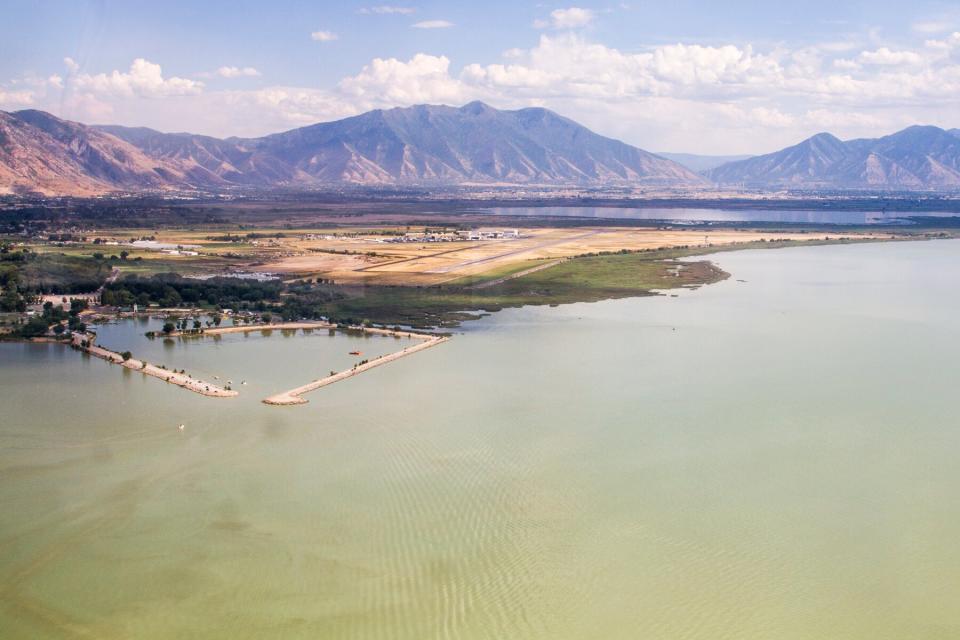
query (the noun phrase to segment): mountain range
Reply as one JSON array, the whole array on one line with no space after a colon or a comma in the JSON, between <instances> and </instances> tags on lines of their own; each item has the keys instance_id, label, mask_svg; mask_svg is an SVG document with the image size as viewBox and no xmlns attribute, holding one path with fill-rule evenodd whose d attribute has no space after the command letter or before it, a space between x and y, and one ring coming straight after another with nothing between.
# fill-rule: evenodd
<instances>
[{"instance_id":1,"label":"mountain range","mask_svg":"<svg viewBox=\"0 0 960 640\"><path fill-rule=\"evenodd\" d=\"M117 191L192 189L214 190L235 187L306 187L336 184L387 185L516 184L611 185L645 185L669 187L696 187L709 185L702 176L670 160L595 133L569 119L538 107L503 112L478 101L459 108L429 105L373 111L334 122L321 123L259 138L216 138L186 133L162 133L151 129L114 126L89 126L61 119L41 111L0 112L0 191L87 195Z\"/></svg>"},{"instance_id":2,"label":"mountain range","mask_svg":"<svg viewBox=\"0 0 960 640\"><path fill-rule=\"evenodd\" d=\"M843 140L824 132L780 151L753 157L654 154L595 133L569 119L541 107L502 111L478 101L459 107L425 105L373 111L334 122L321 123L258 138L218 138L187 133L165 133L146 128L83 125L36 110L0 112L0 193L27 193L89 195L122 192L204 190L213 192L241 188L309 188L334 185L400 186L486 185L646 186L689 189L721 187L772 189L960 190L960 130L916 125L882 138Z\"/></svg>"},{"instance_id":3,"label":"mountain range","mask_svg":"<svg viewBox=\"0 0 960 640\"><path fill-rule=\"evenodd\" d=\"M721 185L763 188L898 190L960 190L960 129L945 130L934 126L911 126L899 132L879 138L843 141L828 133L820 133L798 144L776 152L722 165L703 173L712 181Z\"/></svg>"}]
</instances>

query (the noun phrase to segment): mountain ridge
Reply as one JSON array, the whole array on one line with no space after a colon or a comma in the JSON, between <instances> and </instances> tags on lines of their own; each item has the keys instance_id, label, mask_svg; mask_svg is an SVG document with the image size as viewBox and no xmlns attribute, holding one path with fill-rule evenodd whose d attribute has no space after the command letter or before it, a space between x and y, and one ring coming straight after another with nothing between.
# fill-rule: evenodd
<instances>
[{"instance_id":1,"label":"mountain ridge","mask_svg":"<svg viewBox=\"0 0 960 640\"><path fill-rule=\"evenodd\" d=\"M862 138L843 141L829 133L817 134L797 144L775 152L725 164L705 172L705 176L720 185L737 185L742 187L816 189L933 190L960 190L960 131L953 129L948 131L931 125L915 125L879 138Z\"/></svg>"},{"instance_id":2,"label":"mountain ridge","mask_svg":"<svg viewBox=\"0 0 960 640\"><path fill-rule=\"evenodd\" d=\"M187 133L164 133L149 128L112 125L82 125L39 111L0 112L0 191L38 191L51 194L92 194L120 191L190 189L225 189L237 187L306 187L335 184L382 185L527 184L599 186L604 185L646 185L664 187L695 187L708 185L702 176L668 159L593 132L573 121L546 109L499 110L479 101L459 107L428 105L372 111L333 122L320 123L256 138L218 138Z\"/></svg>"},{"instance_id":3,"label":"mountain ridge","mask_svg":"<svg viewBox=\"0 0 960 640\"><path fill-rule=\"evenodd\" d=\"M80 124L35 109L0 113L0 193L37 192L50 195L96 195L114 192L197 190L222 191L238 188L309 188L334 185L389 186L506 185L701 187L730 186L741 188L817 190L960 190L960 130L916 125L883 137L842 140L825 131L777 152L716 164L723 157L686 154L655 154L593 132L570 119L540 107L500 111L480 101L461 106L427 105L371 111L336 121L319 123L255 138L219 138L183 132L166 133L145 127Z\"/></svg>"}]
</instances>

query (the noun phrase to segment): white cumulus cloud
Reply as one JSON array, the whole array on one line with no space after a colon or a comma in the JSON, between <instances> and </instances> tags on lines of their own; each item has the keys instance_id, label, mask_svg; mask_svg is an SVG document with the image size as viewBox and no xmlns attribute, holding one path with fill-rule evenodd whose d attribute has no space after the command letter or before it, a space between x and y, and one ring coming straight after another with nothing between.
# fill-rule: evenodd
<instances>
[{"instance_id":1,"label":"white cumulus cloud","mask_svg":"<svg viewBox=\"0 0 960 640\"><path fill-rule=\"evenodd\" d=\"M864 64L879 65L901 65L908 64L912 65L919 64L924 59L918 53L911 51L898 51L892 50L886 47L882 47L873 51L863 51L858 57L858 61Z\"/></svg>"},{"instance_id":2,"label":"white cumulus cloud","mask_svg":"<svg viewBox=\"0 0 960 640\"><path fill-rule=\"evenodd\" d=\"M586 26L594 20L595 16L593 10L577 7L571 7L553 10L550 14L549 20L535 20L534 27L541 28L551 27L555 29L573 29Z\"/></svg>"},{"instance_id":3,"label":"white cumulus cloud","mask_svg":"<svg viewBox=\"0 0 960 640\"><path fill-rule=\"evenodd\" d=\"M0 86L0 108L5 109L16 109L31 106L35 103L35 97L34 92L27 90L6 90Z\"/></svg>"},{"instance_id":4,"label":"white cumulus cloud","mask_svg":"<svg viewBox=\"0 0 960 640\"><path fill-rule=\"evenodd\" d=\"M178 77L163 77L161 65L139 58L135 59L127 72L115 70L110 73L88 74L79 72L76 64L69 57L65 61L70 72L68 82L71 88L79 92L126 97L138 96L143 97L158 97L196 94L201 92L204 86L202 82Z\"/></svg>"},{"instance_id":5,"label":"white cumulus cloud","mask_svg":"<svg viewBox=\"0 0 960 640\"><path fill-rule=\"evenodd\" d=\"M406 62L393 58L386 59L376 58L363 68L359 74L342 80L338 87L342 93L369 106L391 106L435 102L455 103L467 99L464 85L449 74L450 60L444 56L436 56L420 53Z\"/></svg>"},{"instance_id":6,"label":"white cumulus cloud","mask_svg":"<svg viewBox=\"0 0 960 640\"><path fill-rule=\"evenodd\" d=\"M436 29L449 28L455 26L452 22L445 20L428 20L422 21L413 24L412 27L420 29Z\"/></svg>"},{"instance_id":7,"label":"white cumulus cloud","mask_svg":"<svg viewBox=\"0 0 960 640\"><path fill-rule=\"evenodd\" d=\"M227 78L252 77L257 77L261 75L259 71L255 68L251 67L221 66L216 72L220 77Z\"/></svg>"},{"instance_id":8,"label":"white cumulus cloud","mask_svg":"<svg viewBox=\"0 0 960 640\"><path fill-rule=\"evenodd\" d=\"M311 33L311 39L315 41L322 42L328 42L337 40L339 36L335 33L331 31L323 30L319 30Z\"/></svg>"}]
</instances>

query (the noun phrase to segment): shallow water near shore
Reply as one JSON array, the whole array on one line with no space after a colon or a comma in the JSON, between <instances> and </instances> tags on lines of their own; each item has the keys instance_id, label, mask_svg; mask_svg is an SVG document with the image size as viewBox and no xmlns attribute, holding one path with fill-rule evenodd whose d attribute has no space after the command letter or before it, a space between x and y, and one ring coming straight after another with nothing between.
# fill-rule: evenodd
<instances>
[{"instance_id":1,"label":"shallow water near shore","mask_svg":"<svg viewBox=\"0 0 960 640\"><path fill-rule=\"evenodd\" d=\"M451 341L307 395L307 406L268 407L261 398L350 365L352 349L376 356L409 344L386 337L256 334L167 342L141 337L148 327L131 322L101 328L100 343L195 375L233 379L239 398L210 399L55 345L0 344L0 545L0 638L757 638L952 638L960 635L960 499L960 442L954 399L960 378L960 240L729 252L714 258L733 277L718 284L670 296L507 310L465 325Z\"/></svg>"}]
</instances>

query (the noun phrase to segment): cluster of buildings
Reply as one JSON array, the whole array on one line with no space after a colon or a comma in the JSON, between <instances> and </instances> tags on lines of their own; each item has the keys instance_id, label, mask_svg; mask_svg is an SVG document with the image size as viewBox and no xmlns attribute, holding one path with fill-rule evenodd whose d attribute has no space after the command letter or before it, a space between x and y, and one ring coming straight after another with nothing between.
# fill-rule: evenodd
<instances>
[{"instance_id":1,"label":"cluster of buildings","mask_svg":"<svg viewBox=\"0 0 960 640\"><path fill-rule=\"evenodd\" d=\"M473 230L462 230L447 232L434 232L428 231L407 233L403 235L377 240L384 243L420 243L443 242L472 241L479 241L499 239L515 239L520 237L519 229L480 228Z\"/></svg>"}]
</instances>

